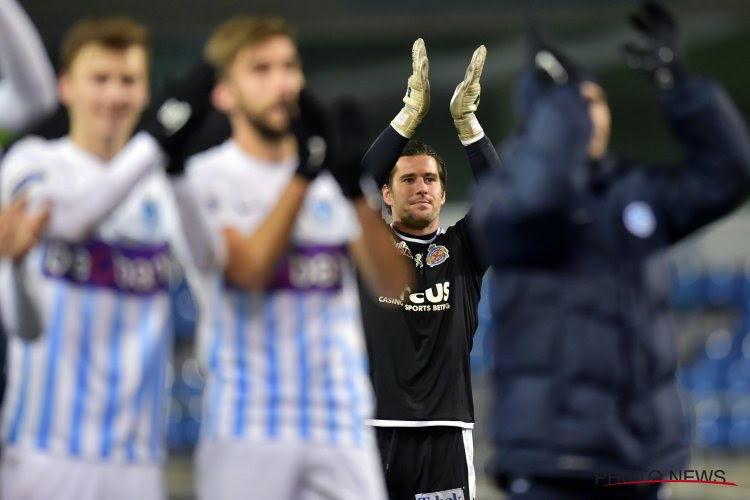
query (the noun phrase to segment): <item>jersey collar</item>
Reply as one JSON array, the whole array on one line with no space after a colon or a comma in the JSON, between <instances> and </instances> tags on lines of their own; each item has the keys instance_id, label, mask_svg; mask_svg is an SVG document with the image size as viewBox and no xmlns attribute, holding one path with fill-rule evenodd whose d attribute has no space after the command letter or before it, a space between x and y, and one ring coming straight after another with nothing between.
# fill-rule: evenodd
<instances>
[{"instance_id":1,"label":"jersey collar","mask_svg":"<svg viewBox=\"0 0 750 500\"><path fill-rule=\"evenodd\" d=\"M390 227L399 238L403 240L411 243L428 244L433 242L439 234L441 234L445 231L440 227L434 232L430 233L426 235L417 236L404 233L396 229L391 222Z\"/></svg>"}]
</instances>

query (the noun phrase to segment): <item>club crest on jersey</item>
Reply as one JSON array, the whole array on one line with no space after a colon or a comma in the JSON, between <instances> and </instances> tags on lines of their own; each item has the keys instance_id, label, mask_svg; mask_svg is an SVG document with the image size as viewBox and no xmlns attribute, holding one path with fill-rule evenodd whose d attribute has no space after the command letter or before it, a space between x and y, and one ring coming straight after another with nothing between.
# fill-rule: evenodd
<instances>
[{"instance_id":1,"label":"club crest on jersey","mask_svg":"<svg viewBox=\"0 0 750 500\"><path fill-rule=\"evenodd\" d=\"M144 225L149 231L153 231L158 226L159 218L159 213L158 206L153 199L148 198L143 201L141 208L142 220Z\"/></svg>"},{"instance_id":2,"label":"club crest on jersey","mask_svg":"<svg viewBox=\"0 0 750 500\"><path fill-rule=\"evenodd\" d=\"M449 255L449 251L445 246L441 245L437 245L433 243L429 245L427 252L427 256L425 260L429 267L434 267L442 263L448 259Z\"/></svg>"},{"instance_id":3,"label":"club crest on jersey","mask_svg":"<svg viewBox=\"0 0 750 500\"><path fill-rule=\"evenodd\" d=\"M333 208L328 200L319 200L312 205L311 209L316 219L323 221L328 221L332 218L333 212Z\"/></svg>"},{"instance_id":4,"label":"club crest on jersey","mask_svg":"<svg viewBox=\"0 0 750 500\"><path fill-rule=\"evenodd\" d=\"M623 222L628 231L633 235L642 239L649 238L654 232L657 222L653 210L650 205L642 201L633 201L626 206L623 212Z\"/></svg>"}]
</instances>

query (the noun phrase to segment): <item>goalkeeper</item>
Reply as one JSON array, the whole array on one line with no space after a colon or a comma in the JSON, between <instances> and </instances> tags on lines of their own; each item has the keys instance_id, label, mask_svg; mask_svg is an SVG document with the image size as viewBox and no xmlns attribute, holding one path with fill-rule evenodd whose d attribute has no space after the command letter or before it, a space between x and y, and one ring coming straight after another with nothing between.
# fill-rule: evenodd
<instances>
[{"instance_id":1,"label":"goalkeeper","mask_svg":"<svg viewBox=\"0 0 750 500\"><path fill-rule=\"evenodd\" d=\"M383 200L392 216L391 228L394 245L415 265L416 285L396 297L386 296L373 297L361 288L362 313L377 404L376 416L370 423L375 426L389 498L453 498L472 499L475 495L472 434L474 422L469 356L477 323L477 313L482 277L487 267L479 260L465 218L447 229L440 226L440 212L445 200L446 170L444 162L431 146L411 139L430 106L427 54L424 42L418 38L412 50L413 73L409 79L403 108L371 147L364 159L365 168L373 173L381 188ZM475 116L480 93L480 79L486 55L485 47L476 50L450 104L451 115L475 176L493 167L498 161L497 155Z\"/></svg>"}]
</instances>

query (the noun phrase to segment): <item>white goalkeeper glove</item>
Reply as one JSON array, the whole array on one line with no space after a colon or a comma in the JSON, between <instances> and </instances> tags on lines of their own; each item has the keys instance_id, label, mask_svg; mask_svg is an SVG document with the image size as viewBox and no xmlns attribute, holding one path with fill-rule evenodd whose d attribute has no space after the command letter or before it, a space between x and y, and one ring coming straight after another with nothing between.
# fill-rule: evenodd
<instances>
[{"instance_id":1,"label":"white goalkeeper glove","mask_svg":"<svg viewBox=\"0 0 750 500\"><path fill-rule=\"evenodd\" d=\"M464 79L456 88L450 103L450 109L459 138L464 146L474 143L484 136L484 132L475 115L479 103L481 87L479 82L483 69L486 57L486 47L482 44L474 53L466 71Z\"/></svg>"},{"instance_id":2,"label":"white goalkeeper glove","mask_svg":"<svg viewBox=\"0 0 750 500\"><path fill-rule=\"evenodd\" d=\"M391 126L401 135L406 138L411 138L414 134L417 127L429 110L430 100L430 89L428 77L429 63L423 39L419 38L414 43L412 49L412 74L408 79L406 93L403 99L405 105L391 122Z\"/></svg>"}]
</instances>

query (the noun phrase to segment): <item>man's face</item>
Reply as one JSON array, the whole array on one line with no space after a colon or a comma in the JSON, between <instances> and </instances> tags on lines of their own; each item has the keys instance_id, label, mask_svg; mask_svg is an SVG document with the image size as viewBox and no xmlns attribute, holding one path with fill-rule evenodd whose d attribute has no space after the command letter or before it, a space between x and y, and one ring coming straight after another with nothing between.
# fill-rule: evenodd
<instances>
[{"instance_id":1,"label":"man's face","mask_svg":"<svg viewBox=\"0 0 750 500\"><path fill-rule=\"evenodd\" d=\"M148 58L144 48L136 45L123 49L113 49L94 43L83 46L75 57L67 71L60 77L60 89L61 99L69 110L71 133L82 132L94 140L111 141L129 137L149 100L148 77Z\"/></svg>"},{"instance_id":2,"label":"man's face","mask_svg":"<svg viewBox=\"0 0 750 500\"><path fill-rule=\"evenodd\" d=\"M588 145L588 156L594 160L601 159L606 153L609 141L611 129L611 113L603 91L601 87L595 83L588 81L583 81L580 86L580 90L582 95L589 105L589 115L592 122L592 136Z\"/></svg>"},{"instance_id":3,"label":"man's face","mask_svg":"<svg viewBox=\"0 0 750 500\"><path fill-rule=\"evenodd\" d=\"M445 202L445 191L439 177L438 165L435 159L427 154L416 156L403 156L398 159L392 181L390 186L384 186L382 192L385 203L391 207L394 222L399 222L408 228L419 230L427 228L432 224L436 224L442 207Z\"/></svg>"},{"instance_id":4,"label":"man's face","mask_svg":"<svg viewBox=\"0 0 750 500\"><path fill-rule=\"evenodd\" d=\"M286 36L276 36L269 39L244 48L239 51L231 67L227 78L223 83L228 99L225 108L231 114L242 117L259 132L268 138L277 139L287 134L291 123L291 114L296 107L300 92L304 84L304 78L298 53L294 42Z\"/></svg>"}]
</instances>

